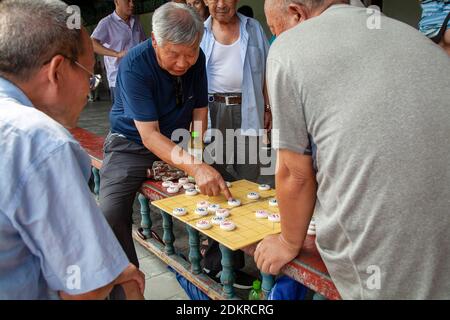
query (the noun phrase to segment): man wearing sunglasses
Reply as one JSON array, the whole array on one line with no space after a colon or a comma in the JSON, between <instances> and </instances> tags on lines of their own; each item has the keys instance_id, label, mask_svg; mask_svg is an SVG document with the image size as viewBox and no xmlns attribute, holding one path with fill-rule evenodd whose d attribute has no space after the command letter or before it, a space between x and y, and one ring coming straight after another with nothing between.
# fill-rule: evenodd
<instances>
[{"instance_id":1,"label":"man wearing sunglasses","mask_svg":"<svg viewBox=\"0 0 450 320\"><path fill-rule=\"evenodd\" d=\"M0 4L0 160L2 164L0 186L0 299L104 299L115 284L122 284L138 297L142 298L145 277L128 260L95 202L87 184L90 174L90 159L66 129L74 127L83 108L86 104L89 90L98 85L100 78L92 74L94 63L93 49L87 32L83 29L67 29L68 16L66 3L56 0L39 1L29 0L3 0ZM21 31L21 37L15 36Z\"/></svg>"}]
</instances>

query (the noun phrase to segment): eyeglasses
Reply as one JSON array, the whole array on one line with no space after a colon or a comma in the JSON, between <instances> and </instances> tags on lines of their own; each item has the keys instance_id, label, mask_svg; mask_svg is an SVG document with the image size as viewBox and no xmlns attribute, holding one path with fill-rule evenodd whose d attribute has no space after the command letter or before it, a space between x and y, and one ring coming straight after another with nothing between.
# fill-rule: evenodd
<instances>
[{"instance_id":1,"label":"eyeglasses","mask_svg":"<svg viewBox=\"0 0 450 320\"><path fill-rule=\"evenodd\" d=\"M101 76L100 74L95 74L90 71L85 67L77 61L73 60L70 60L74 63L79 67L88 73L90 76L89 82L90 90L95 90L101 82L102 77Z\"/></svg>"},{"instance_id":2,"label":"eyeglasses","mask_svg":"<svg viewBox=\"0 0 450 320\"><path fill-rule=\"evenodd\" d=\"M175 77L175 85L174 83L175 91L176 105L178 108L182 108L183 106L183 92L182 81L181 77Z\"/></svg>"},{"instance_id":3,"label":"eyeglasses","mask_svg":"<svg viewBox=\"0 0 450 320\"><path fill-rule=\"evenodd\" d=\"M102 78L103 77L99 74L95 74L90 71L84 66L77 61L62 54L60 54L60 55L69 60L82 69L90 75L89 82L90 91L91 90L95 90L101 82ZM44 65L50 63L51 59L47 61L42 65Z\"/></svg>"}]
</instances>

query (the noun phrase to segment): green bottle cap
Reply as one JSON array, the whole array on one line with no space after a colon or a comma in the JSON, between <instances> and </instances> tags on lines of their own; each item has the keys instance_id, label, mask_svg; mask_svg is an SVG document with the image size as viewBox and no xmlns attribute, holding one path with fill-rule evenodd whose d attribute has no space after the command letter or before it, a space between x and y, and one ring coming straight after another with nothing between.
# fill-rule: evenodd
<instances>
[{"instance_id":1,"label":"green bottle cap","mask_svg":"<svg viewBox=\"0 0 450 320\"><path fill-rule=\"evenodd\" d=\"M254 279L253 284L252 286L254 290L260 290L261 288L261 281L257 280L255 280Z\"/></svg>"},{"instance_id":2,"label":"green bottle cap","mask_svg":"<svg viewBox=\"0 0 450 320\"><path fill-rule=\"evenodd\" d=\"M199 136L199 132L195 131L194 130L191 134L192 138L198 138Z\"/></svg>"}]
</instances>

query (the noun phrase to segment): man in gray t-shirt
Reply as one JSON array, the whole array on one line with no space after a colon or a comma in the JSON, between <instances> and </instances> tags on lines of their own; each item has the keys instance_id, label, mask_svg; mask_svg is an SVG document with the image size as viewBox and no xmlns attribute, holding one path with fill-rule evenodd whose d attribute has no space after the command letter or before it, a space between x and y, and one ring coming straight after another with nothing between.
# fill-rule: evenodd
<instances>
[{"instance_id":1,"label":"man in gray t-shirt","mask_svg":"<svg viewBox=\"0 0 450 320\"><path fill-rule=\"evenodd\" d=\"M267 77L269 93L273 111L274 146L278 151L277 194L282 218L282 234L264 239L255 251L255 259L262 272L277 273L281 267L295 257L302 246L311 216L315 216L317 227L317 247L339 292L343 299L450 299L450 59L441 49L413 28L391 18L370 16L365 9L342 4L330 6L334 1L312 1L313 7L297 6L300 24L277 38L269 53Z\"/></svg>"}]
</instances>

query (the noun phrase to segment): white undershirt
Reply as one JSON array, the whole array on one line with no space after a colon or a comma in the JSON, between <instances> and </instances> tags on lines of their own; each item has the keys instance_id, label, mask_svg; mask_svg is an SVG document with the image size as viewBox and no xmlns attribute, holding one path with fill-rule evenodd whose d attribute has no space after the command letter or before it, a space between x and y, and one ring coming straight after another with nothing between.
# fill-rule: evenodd
<instances>
[{"instance_id":1,"label":"white undershirt","mask_svg":"<svg viewBox=\"0 0 450 320\"><path fill-rule=\"evenodd\" d=\"M242 93L243 67L240 50L240 37L237 41L230 45L223 45L215 40L214 46L210 58L208 66L208 91L211 93Z\"/></svg>"}]
</instances>

